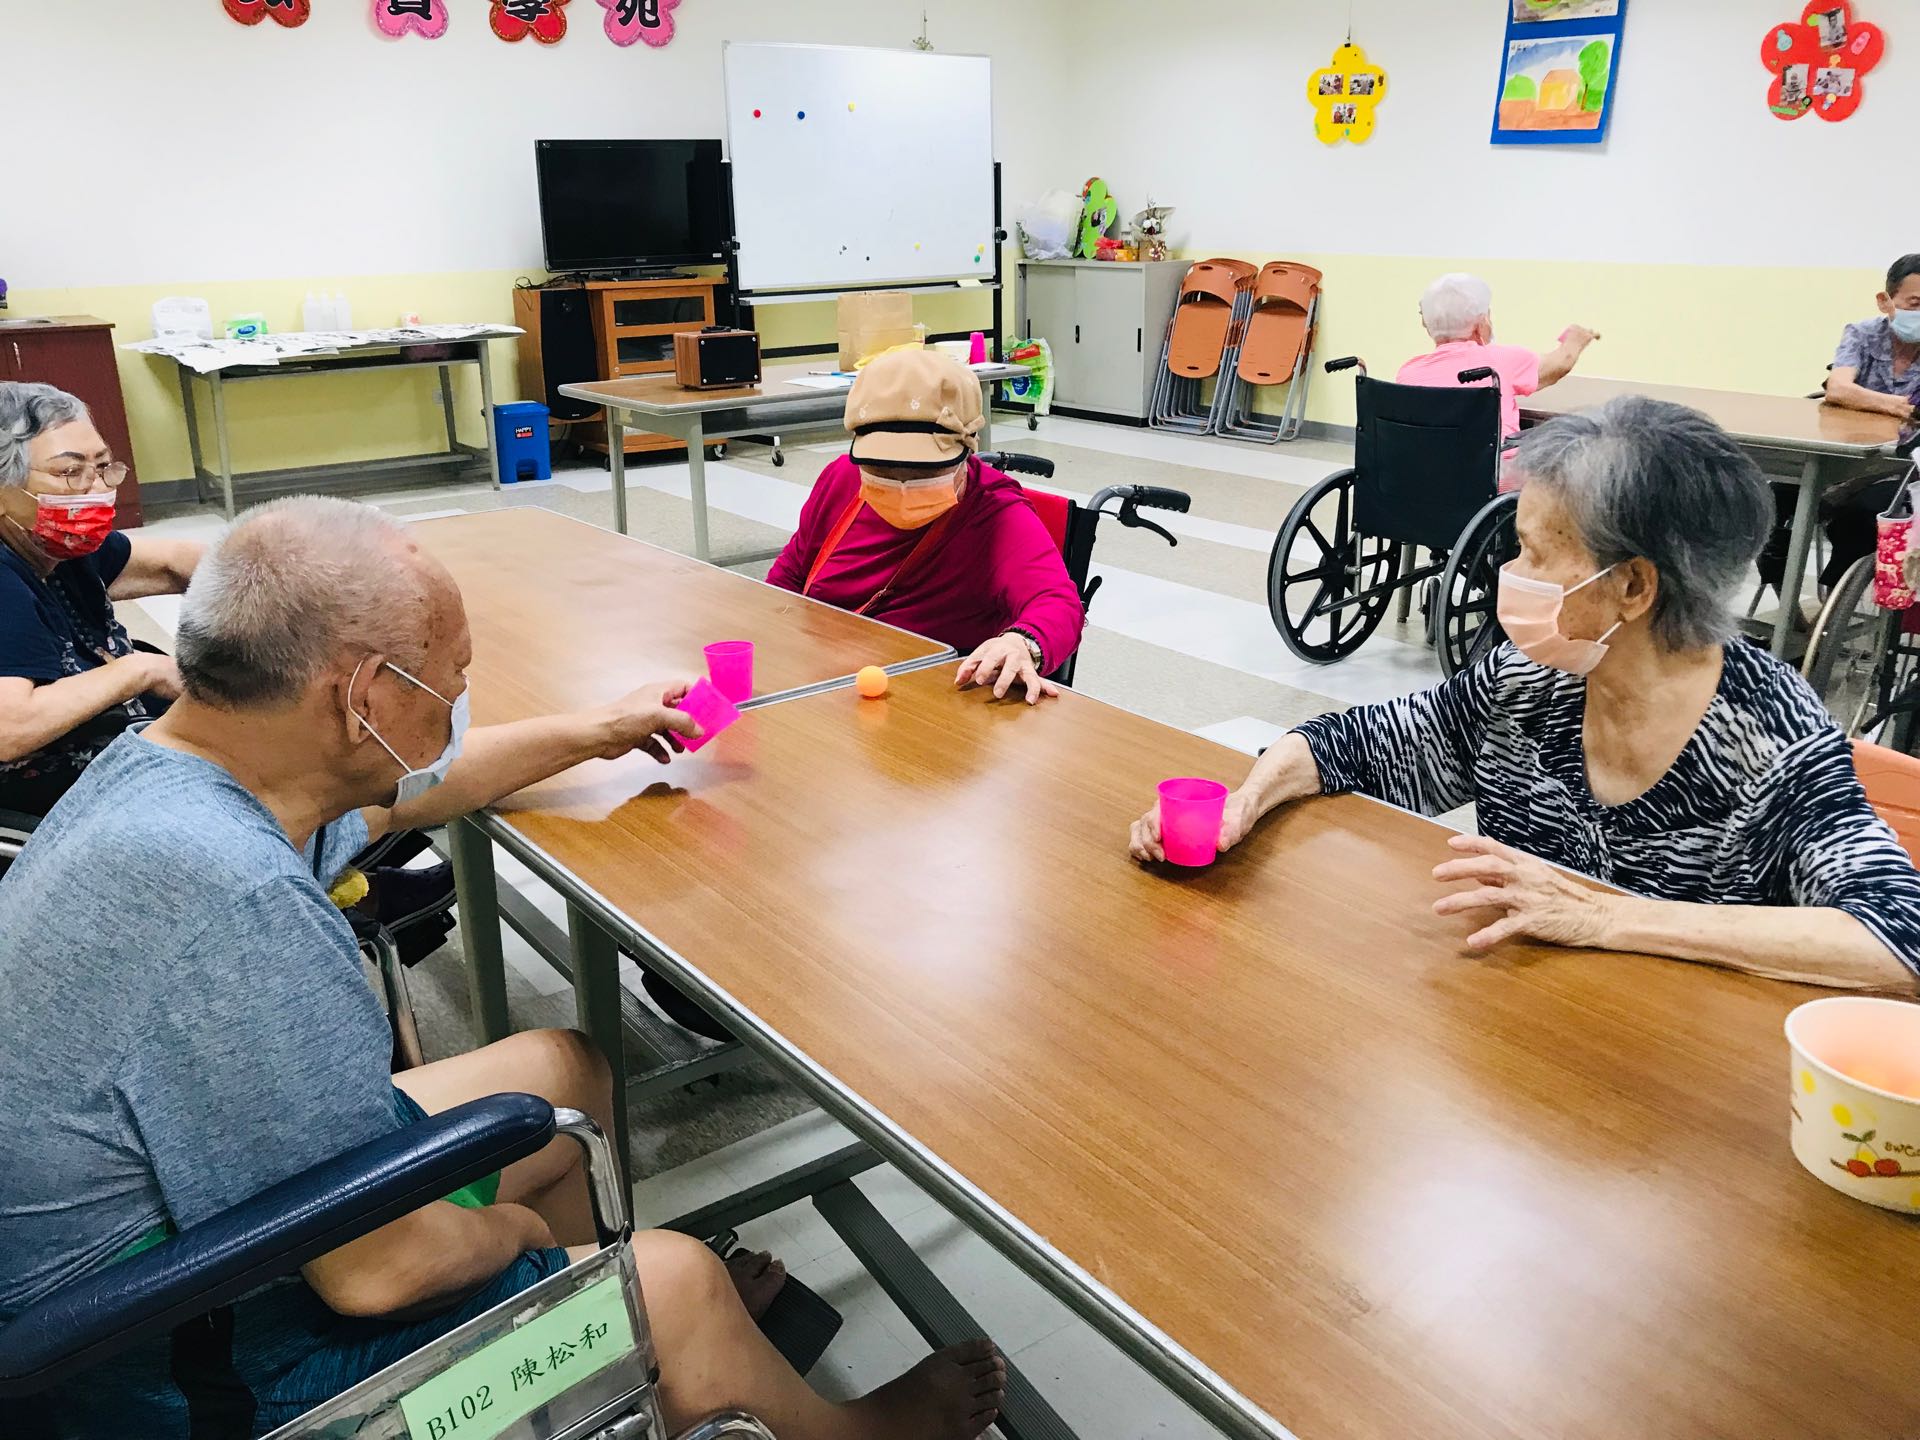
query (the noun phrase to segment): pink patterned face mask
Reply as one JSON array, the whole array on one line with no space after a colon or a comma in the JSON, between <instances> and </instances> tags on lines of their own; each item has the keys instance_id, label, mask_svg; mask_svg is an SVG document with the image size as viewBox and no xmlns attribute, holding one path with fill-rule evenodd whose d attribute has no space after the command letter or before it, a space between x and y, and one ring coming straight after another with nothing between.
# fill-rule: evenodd
<instances>
[{"instance_id":1,"label":"pink patterned face mask","mask_svg":"<svg viewBox=\"0 0 1920 1440\"><path fill-rule=\"evenodd\" d=\"M1511 561L1499 573L1497 616L1508 637L1521 652L1536 663L1577 676L1589 676L1609 651L1608 641L1624 622L1617 622L1595 641L1564 636L1559 629L1559 619L1566 597L1606 576L1616 567L1610 566L1571 588L1513 573Z\"/></svg>"}]
</instances>

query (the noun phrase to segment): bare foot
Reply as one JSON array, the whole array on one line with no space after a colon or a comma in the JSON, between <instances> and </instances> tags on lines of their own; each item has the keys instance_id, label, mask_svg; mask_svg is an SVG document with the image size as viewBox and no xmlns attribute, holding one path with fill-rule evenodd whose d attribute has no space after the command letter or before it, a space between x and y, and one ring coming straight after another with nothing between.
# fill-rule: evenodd
<instances>
[{"instance_id":1,"label":"bare foot","mask_svg":"<svg viewBox=\"0 0 1920 1440\"><path fill-rule=\"evenodd\" d=\"M981 1339L942 1349L923 1360L907 1372L849 1406L860 1427L856 1433L866 1440L974 1440L999 1416L1006 1380L1005 1362L991 1341Z\"/></svg>"},{"instance_id":2,"label":"bare foot","mask_svg":"<svg viewBox=\"0 0 1920 1440\"><path fill-rule=\"evenodd\" d=\"M763 1317L786 1282L787 1273L783 1262L771 1256L769 1252L749 1252L742 1250L731 1255L725 1263L736 1290L750 1317L757 1322Z\"/></svg>"}]
</instances>

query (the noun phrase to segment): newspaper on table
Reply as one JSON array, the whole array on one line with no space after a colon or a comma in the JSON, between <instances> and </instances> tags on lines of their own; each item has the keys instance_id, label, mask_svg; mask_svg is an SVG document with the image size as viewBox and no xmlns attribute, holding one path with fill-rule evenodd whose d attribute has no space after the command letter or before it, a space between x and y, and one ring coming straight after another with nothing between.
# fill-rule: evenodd
<instances>
[{"instance_id":1,"label":"newspaper on table","mask_svg":"<svg viewBox=\"0 0 1920 1440\"><path fill-rule=\"evenodd\" d=\"M136 353L163 355L200 374L241 366L274 366L287 359L339 354L356 349L448 343L483 338L504 338L525 333L519 327L495 324L434 324L411 327L329 332L294 332L241 339L207 339L190 335L160 336L121 347Z\"/></svg>"}]
</instances>

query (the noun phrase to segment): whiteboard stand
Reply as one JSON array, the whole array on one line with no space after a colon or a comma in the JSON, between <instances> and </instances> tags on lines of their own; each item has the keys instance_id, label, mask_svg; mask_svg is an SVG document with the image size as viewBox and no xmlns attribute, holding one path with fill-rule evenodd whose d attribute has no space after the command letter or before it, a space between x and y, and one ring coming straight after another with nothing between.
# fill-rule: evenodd
<instances>
[{"instance_id":1,"label":"whiteboard stand","mask_svg":"<svg viewBox=\"0 0 1920 1440\"><path fill-rule=\"evenodd\" d=\"M991 281L991 328L988 339L990 358L1000 360L1004 327L1005 244L1010 236L1004 228L1001 161L992 165L994 265ZM834 299L844 293L857 293L858 286L845 291L805 292L782 296L742 297L738 259L740 244L734 237L727 246L727 293L736 329L757 330L753 311L758 303L798 303ZM893 284L879 288L912 294L963 293L979 288L957 282L935 285ZM803 345L762 350L763 361L804 357L824 353L823 348ZM771 462L778 468L786 463L779 434L750 434L735 438L771 446ZM732 218L732 164L724 163L729 222ZM998 386L987 388L988 411Z\"/></svg>"}]
</instances>

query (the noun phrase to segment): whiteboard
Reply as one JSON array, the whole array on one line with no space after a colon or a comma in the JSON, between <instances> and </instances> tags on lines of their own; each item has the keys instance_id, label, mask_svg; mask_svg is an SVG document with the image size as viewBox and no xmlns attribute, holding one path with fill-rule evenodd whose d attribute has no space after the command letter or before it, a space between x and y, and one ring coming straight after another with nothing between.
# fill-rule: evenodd
<instances>
[{"instance_id":1,"label":"whiteboard","mask_svg":"<svg viewBox=\"0 0 1920 1440\"><path fill-rule=\"evenodd\" d=\"M743 292L845 287L993 277L995 262L991 62L988 58L851 47L729 42L724 51L726 110L740 284Z\"/></svg>"}]
</instances>

